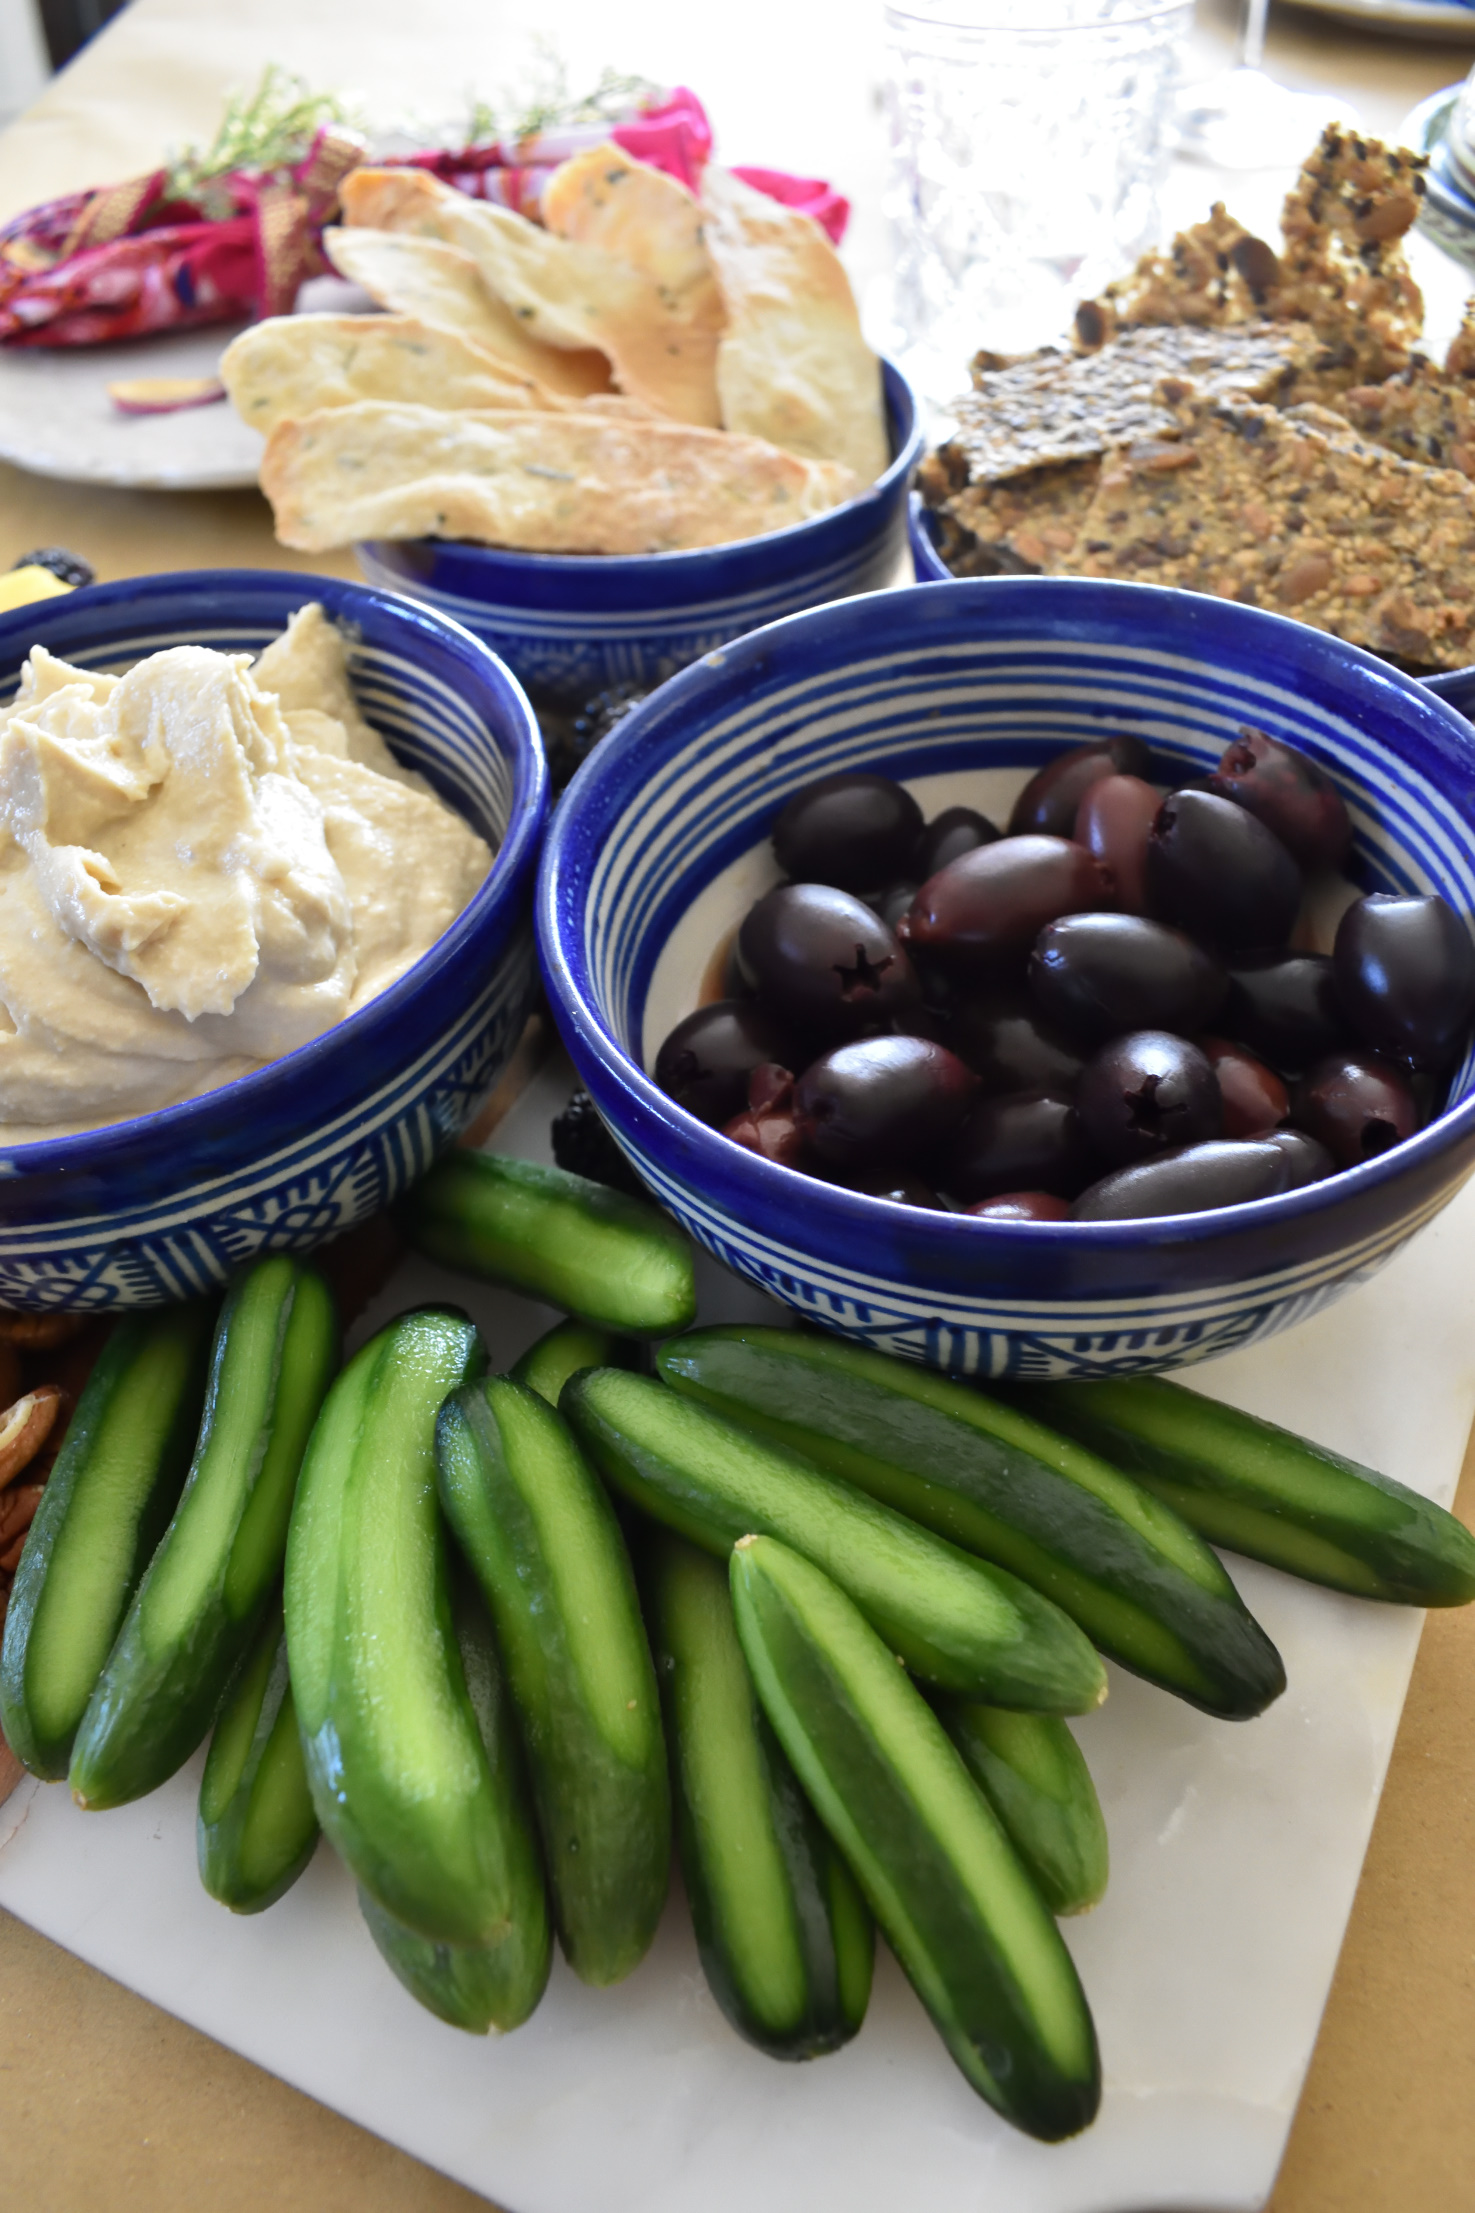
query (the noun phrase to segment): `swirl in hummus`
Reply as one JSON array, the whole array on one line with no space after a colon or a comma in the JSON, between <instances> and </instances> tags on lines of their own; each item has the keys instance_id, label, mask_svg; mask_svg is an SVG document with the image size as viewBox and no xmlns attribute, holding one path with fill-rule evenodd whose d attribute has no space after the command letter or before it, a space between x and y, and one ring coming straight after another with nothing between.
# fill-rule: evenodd
<instances>
[{"instance_id":1,"label":"swirl in hummus","mask_svg":"<svg viewBox=\"0 0 1475 2213\"><path fill-rule=\"evenodd\" d=\"M486 877L490 848L419 779L400 768L353 701L343 640L316 604L304 606L258 660L185 645L152 654L121 677L86 673L35 647L9 710L0 709L0 1142L11 1144L83 1131L187 1099L254 1070L318 1036L383 992L443 934Z\"/></svg>"}]
</instances>

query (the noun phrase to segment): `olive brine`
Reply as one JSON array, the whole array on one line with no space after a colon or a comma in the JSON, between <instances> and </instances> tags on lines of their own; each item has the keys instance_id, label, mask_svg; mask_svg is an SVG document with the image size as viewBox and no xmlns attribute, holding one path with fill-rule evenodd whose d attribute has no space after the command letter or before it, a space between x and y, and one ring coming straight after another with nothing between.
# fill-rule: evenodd
<instances>
[{"instance_id":1,"label":"olive brine","mask_svg":"<svg viewBox=\"0 0 1475 2213\"><path fill-rule=\"evenodd\" d=\"M1351 851L1351 823L1337 786L1310 757L1272 736L1246 728L1209 775L1165 794L1141 739L1123 734L1058 754L1019 793L1005 832L972 808L954 805L929 822L910 791L879 773L835 773L795 792L772 825L773 850L786 879L751 906L726 957L722 996L677 1024L656 1057L656 1082L683 1107L761 1157L866 1195L1005 1221L1119 1220L1199 1211L1276 1195L1361 1165L1415 1134L1437 1111L1475 1014L1475 946L1467 924L1441 897L1371 893L1345 907L1330 953L1304 949L1307 883L1336 876Z\"/></svg>"}]
</instances>

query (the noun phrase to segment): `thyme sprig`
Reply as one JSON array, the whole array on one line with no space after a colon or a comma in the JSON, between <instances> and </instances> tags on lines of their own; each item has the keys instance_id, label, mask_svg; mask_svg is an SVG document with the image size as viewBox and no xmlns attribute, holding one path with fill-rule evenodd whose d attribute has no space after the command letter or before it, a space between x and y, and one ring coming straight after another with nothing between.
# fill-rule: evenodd
<instances>
[{"instance_id":1,"label":"thyme sprig","mask_svg":"<svg viewBox=\"0 0 1475 2213\"><path fill-rule=\"evenodd\" d=\"M209 218L219 219L231 213L230 197L222 188L225 177L240 169L260 175L296 165L306 156L318 131L328 125L355 126L359 121L354 104L336 94L313 92L302 78L269 64L255 90L229 96L214 140L206 147L188 147L170 157L166 173L165 198L198 203Z\"/></svg>"},{"instance_id":2,"label":"thyme sprig","mask_svg":"<svg viewBox=\"0 0 1475 2213\"><path fill-rule=\"evenodd\" d=\"M508 143L580 124L615 122L643 104L656 104L663 89L644 76L621 72L607 65L590 91L576 96L570 90L566 62L556 49L544 40L534 40L534 59L528 70L530 82L525 90L496 102L480 99L473 101L466 143L480 145L495 142Z\"/></svg>"}]
</instances>

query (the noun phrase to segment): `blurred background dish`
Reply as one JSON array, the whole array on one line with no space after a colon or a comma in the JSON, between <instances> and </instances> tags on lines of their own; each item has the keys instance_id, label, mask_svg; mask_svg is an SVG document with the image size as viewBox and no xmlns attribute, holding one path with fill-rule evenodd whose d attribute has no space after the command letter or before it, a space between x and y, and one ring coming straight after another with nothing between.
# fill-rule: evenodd
<instances>
[{"instance_id":1,"label":"blurred background dish","mask_svg":"<svg viewBox=\"0 0 1475 2213\"><path fill-rule=\"evenodd\" d=\"M547 807L547 772L534 718L515 680L478 641L428 610L333 578L229 570L188 572L89 588L0 617L0 696L9 699L33 643L89 668L117 670L180 642L256 652L310 599L351 635L350 673L360 706L406 765L416 768L496 849L489 876L445 935L397 982L355 1015L261 1071L182 1104L85 1134L9 1148L0 1165L0 1302L24 1311L157 1305L217 1286L262 1251L309 1251L389 1204L471 1120L519 1038L533 989L529 888Z\"/></svg>"}]
</instances>

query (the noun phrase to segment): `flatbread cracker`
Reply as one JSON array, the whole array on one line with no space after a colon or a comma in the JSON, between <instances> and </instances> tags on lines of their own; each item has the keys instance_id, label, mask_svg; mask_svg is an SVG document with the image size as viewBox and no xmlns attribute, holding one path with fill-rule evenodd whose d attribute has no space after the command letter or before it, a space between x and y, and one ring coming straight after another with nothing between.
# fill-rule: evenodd
<instances>
[{"instance_id":1,"label":"flatbread cracker","mask_svg":"<svg viewBox=\"0 0 1475 2213\"><path fill-rule=\"evenodd\" d=\"M444 409L529 407L551 412L563 403L534 378L521 375L459 333L406 315L302 314L269 318L242 331L221 356L220 376L241 419L267 435L279 420L368 399L406 401Z\"/></svg>"},{"instance_id":2,"label":"flatbread cracker","mask_svg":"<svg viewBox=\"0 0 1475 2213\"><path fill-rule=\"evenodd\" d=\"M554 393L574 399L609 387L609 364L602 354L586 350L574 352L547 345L531 335L503 300L489 292L476 263L468 254L437 240L385 230L331 228L323 234L326 254L339 273L361 285L380 305L460 333L524 376L530 376Z\"/></svg>"},{"instance_id":3,"label":"flatbread cracker","mask_svg":"<svg viewBox=\"0 0 1475 2213\"><path fill-rule=\"evenodd\" d=\"M694 324L719 335L726 321L721 295L704 239L702 208L696 197L674 178L630 156L610 141L571 157L554 170L543 187L539 204L543 223L558 237L612 254L650 276L669 300L680 303Z\"/></svg>"},{"instance_id":4,"label":"flatbread cracker","mask_svg":"<svg viewBox=\"0 0 1475 2213\"><path fill-rule=\"evenodd\" d=\"M707 239L729 323L718 348L717 382L727 429L757 436L809 458L840 461L852 469L863 485L875 481L889 463L879 360L864 342L849 280L821 228L808 217L781 206L713 163L708 165L701 184Z\"/></svg>"},{"instance_id":5,"label":"flatbread cracker","mask_svg":"<svg viewBox=\"0 0 1475 2213\"><path fill-rule=\"evenodd\" d=\"M268 441L260 476L283 544L315 553L363 539L427 536L496 543L541 551L634 554L728 543L782 528L832 507L856 490L851 472L834 464L812 463L755 440L675 423L624 419L579 409L546 416L519 409L450 414L424 407L362 402L279 423Z\"/></svg>"},{"instance_id":6,"label":"flatbread cracker","mask_svg":"<svg viewBox=\"0 0 1475 2213\"><path fill-rule=\"evenodd\" d=\"M471 199L419 169L360 169L344 180L343 205L349 224L445 243L472 258L486 287L513 313L520 328L551 348L599 347L608 356L622 391L679 420L717 427L720 421L715 374L716 332L695 317L692 303L665 295L652 274L594 245L564 239L508 210Z\"/></svg>"}]
</instances>

